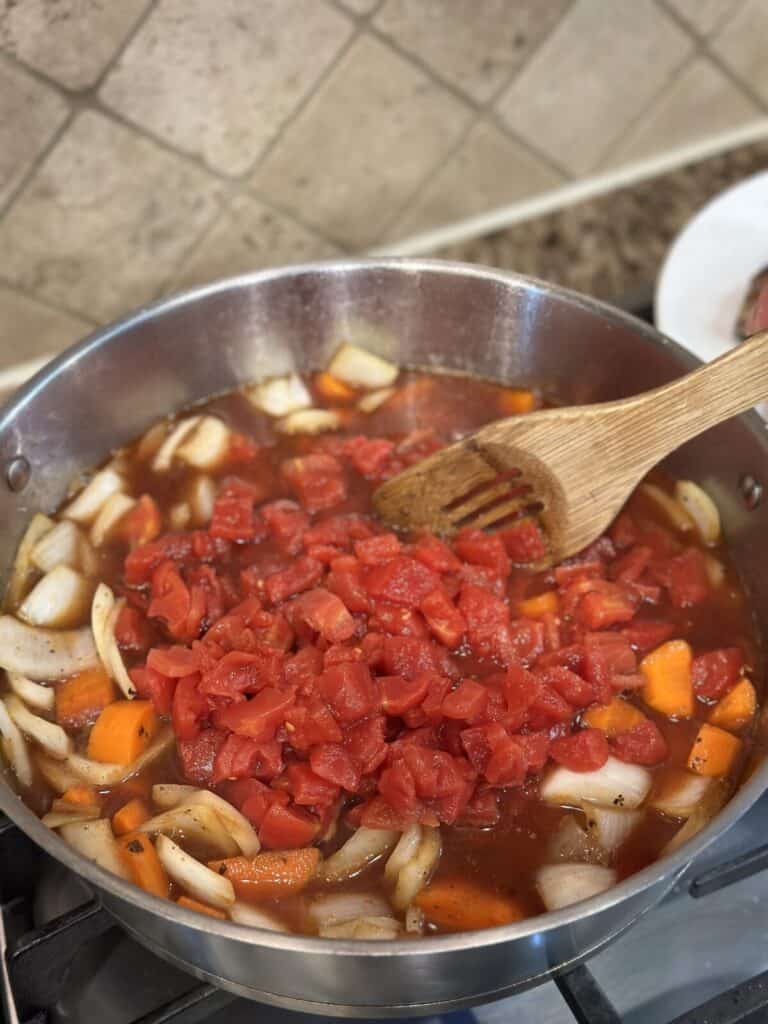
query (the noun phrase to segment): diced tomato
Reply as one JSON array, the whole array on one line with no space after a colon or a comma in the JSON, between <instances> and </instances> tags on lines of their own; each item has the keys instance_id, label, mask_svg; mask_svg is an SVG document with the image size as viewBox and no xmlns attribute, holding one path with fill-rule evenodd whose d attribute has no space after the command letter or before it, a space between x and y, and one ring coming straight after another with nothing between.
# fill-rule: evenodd
<instances>
[{"instance_id":1,"label":"diced tomato","mask_svg":"<svg viewBox=\"0 0 768 1024\"><path fill-rule=\"evenodd\" d=\"M349 792L354 792L358 789L360 782L360 772L348 750L340 744L321 744L312 748L310 755L310 765L313 772L328 782Z\"/></svg>"},{"instance_id":2,"label":"diced tomato","mask_svg":"<svg viewBox=\"0 0 768 1024\"><path fill-rule=\"evenodd\" d=\"M257 456L259 452L259 446L255 441L243 434L238 432L232 432L230 436L229 445L228 461L231 463L245 463L253 461Z\"/></svg>"},{"instance_id":3,"label":"diced tomato","mask_svg":"<svg viewBox=\"0 0 768 1024\"><path fill-rule=\"evenodd\" d=\"M332 568L325 581L326 588L340 598L348 610L353 613L369 612L371 605L370 600L362 581L362 574L355 559L355 567L343 570Z\"/></svg>"},{"instance_id":4,"label":"diced tomato","mask_svg":"<svg viewBox=\"0 0 768 1024\"><path fill-rule=\"evenodd\" d=\"M276 687L283 681L283 654L265 645L259 652L249 653L234 651L228 653L217 663L215 667L203 675L200 685L200 692L208 696L239 699L239 695L255 692L267 686Z\"/></svg>"},{"instance_id":5,"label":"diced tomato","mask_svg":"<svg viewBox=\"0 0 768 1024\"><path fill-rule=\"evenodd\" d=\"M239 735L262 741L272 739L278 726L285 721L286 711L294 702L294 695L292 691L282 691L272 687L264 687L250 699L219 708L214 713L214 720L218 728L229 729Z\"/></svg>"},{"instance_id":6,"label":"diced tomato","mask_svg":"<svg viewBox=\"0 0 768 1024\"><path fill-rule=\"evenodd\" d=\"M477 828L490 828L497 824L500 819L500 812L498 802L498 795L491 788L483 791L476 792L462 813L459 823L462 827Z\"/></svg>"},{"instance_id":7,"label":"diced tomato","mask_svg":"<svg viewBox=\"0 0 768 1024\"><path fill-rule=\"evenodd\" d=\"M158 505L150 495L144 494L138 500L120 519L115 532L117 536L133 546L146 544L154 540L160 533L162 526L162 518Z\"/></svg>"},{"instance_id":8,"label":"diced tomato","mask_svg":"<svg viewBox=\"0 0 768 1024\"><path fill-rule=\"evenodd\" d=\"M295 560L286 568L267 577L264 583L264 589L269 600L272 604L276 604L293 595L308 589L320 581L324 572L324 565L308 557L302 557Z\"/></svg>"},{"instance_id":9,"label":"diced tomato","mask_svg":"<svg viewBox=\"0 0 768 1024\"><path fill-rule=\"evenodd\" d=\"M294 749L307 753L315 744L327 742L340 743L343 737L342 731L326 704L318 696L310 696L304 701L289 708L286 712L286 730Z\"/></svg>"},{"instance_id":10,"label":"diced tomato","mask_svg":"<svg viewBox=\"0 0 768 1024\"><path fill-rule=\"evenodd\" d=\"M528 709L527 722L533 730L545 729L556 724L570 721L574 713L570 704L553 688L542 684L538 689L536 694Z\"/></svg>"},{"instance_id":11,"label":"diced tomato","mask_svg":"<svg viewBox=\"0 0 768 1024\"><path fill-rule=\"evenodd\" d=\"M384 676L377 679L382 695L382 707L386 714L393 716L401 716L409 710L421 704L427 694L429 683L429 676L421 675L413 679L407 679L401 676Z\"/></svg>"},{"instance_id":12,"label":"diced tomato","mask_svg":"<svg viewBox=\"0 0 768 1024\"><path fill-rule=\"evenodd\" d=\"M737 646L710 651L693 659L692 666L692 679L695 692L698 698L705 701L719 700L737 681L742 670L744 660L742 651Z\"/></svg>"},{"instance_id":13,"label":"diced tomato","mask_svg":"<svg viewBox=\"0 0 768 1024\"><path fill-rule=\"evenodd\" d=\"M466 562L486 566L502 577L508 577L511 566L510 559L500 535L494 534L488 534L479 529L467 527L461 530L457 535L454 541L454 550L457 555Z\"/></svg>"},{"instance_id":14,"label":"diced tomato","mask_svg":"<svg viewBox=\"0 0 768 1024\"><path fill-rule=\"evenodd\" d=\"M600 580L594 582L588 592L583 595L577 606L576 615L578 621L590 630L599 630L615 624L629 622L634 616L639 602L636 596L619 585Z\"/></svg>"},{"instance_id":15,"label":"diced tomato","mask_svg":"<svg viewBox=\"0 0 768 1024\"><path fill-rule=\"evenodd\" d=\"M340 462L331 455L322 453L311 453L282 462L281 471L283 477L295 493L303 507L310 513L326 510L342 502L348 496L344 469Z\"/></svg>"},{"instance_id":16,"label":"diced tomato","mask_svg":"<svg viewBox=\"0 0 768 1024\"><path fill-rule=\"evenodd\" d=\"M550 745L552 741L548 732L542 731L515 735L515 739L523 751L529 773L534 773L540 771L548 761Z\"/></svg>"},{"instance_id":17,"label":"diced tomato","mask_svg":"<svg viewBox=\"0 0 768 1024\"><path fill-rule=\"evenodd\" d=\"M376 771L386 758L388 749L385 736L386 728L386 718L382 715L376 715L366 719L347 729L344 741L344 745L359 771L366 774Z\"/></svg>"},{"instance_id":18,"label":"diced tomato","mask_svg":"<svg viewBox=\"0 0 768 1024\"><path fill-rule=\"evenodd\" d=\"M176 679L162 674L149 667L135 667L129 670L129 675L140 698L152 701L158 714L167 715L171 714L172 703L177 681Z\"/></svg>"},{"instance_id":19,"label":"diced tomato","mask_svg":"<svg viewBox=\"0 0 768 1024\"><path fill-rule=\"evenodd\" d=\"M286 770L286 778L288 787L296 804L311 807L324 807L333 803L339 796L339 787L316 774L308 764L297 762L288 766Z\"/></svg>"},{"instance_id":20,"label":"diced tomato","mask_svg":"<svg viewBox=\"0 0 768 1024\"><path fill-rule=\"evenodd\" d=\"M458 606L467 624L467 633L470 644L479 655L494 656L499 650L500 631L509 624L509 610L505 602L494 596L486 590L473 584L465 583L461 589Z\"/></svg>"},{"instance_id":21,"label":"diced tomato","mask_svg":"<svg viewBox=\"0 0 768 1024\"><path fill-rule=\"evenodd\" d=\"M502 530L498 533L512 562L516 564L524 564L538 561L546 555L547 547L545 539L537 523L532 519L526 519Z\"/></svg>"},{"instance_id":22,"label":"diced tomato","mask_svg":"<svg viewBox=\"0 0 768 1024\"><path fill-rule=\"evenodd\" d=\"M360 436L347 439L344 444L344 453L350 460L357 471L364 476L370 478L376 478L382 473L390 459L395 447L395 443L387 439L371 438Z\"/></svg>"},{"instance_id":23,"label":"diced tomato","mask_svg":"<svg viewBox=\"0 0 768 1024\"><path fill-rule=\"evenodd\" d=\"M449 573L458 572L461 567L461 562L451 550L449 546L431 534L427 533L421 536L410 548L408 553L413 557L437 573Z\"/></svg>"},{"instance_id":24,"label":"diced tomato","mask_svg":"<svg viewBox=\"0 0 768 1024\"><path fill-rule=\"evenodd\" d=\"M497 645L497 658L506 666L516 659L520 659L527 664L533 664L544 650L544 642L545 626L543 621L523 617L512 620L507 627L502 628Z\"/></svg>"},{"instance_id":25,"label":"diced tomato","mask_svg":"<svg viewBox=\"0 0 768 1024\"><path fill-rule=\"evenodd\" d=\"M309 519L296 503L288 500L279 500L261 507L260 514L279 549L288 555L294 556L301 550L303 539L309 525Z\"/></svg>"},{"instance_id":26,"label":"diced tomato","mask_svg":"<svg viewBox=\"0 0 768 1024\"><path fill-rule=\"evenodd\" d=\"M274 789L255 779L241 779L222 784L227 795L233 791L233 787L246 785L250 788L239 805L240 812L258 829L266 813L273 804L287 806L290 802L289 793L284 789ZM253 789L257 786L262 788L259 790Z\"/></svg>"},{"instance_id":27,"label":"diced tomato","mask_svg":"<svg viewBox=\"0 0 768 1024\"><path fill-rule=\"evenodd\" d=\"M633 621L631 625L625 627L621 630L621 634L633 648L642 655L656 648L674 635L675 631L675 623L669 622L638 618Z\"/></svg>"},{"instance_id":28,"label":"diced tomato","mask_svg":"<svg viewBox=\"0 0 768 1024\"><path fill-rule=\"evenodd\" d=\"M304 691L323 670L323 657L321 652L313 646L307 646L288 658L284 664L284 675L287 682L298 687L300 691Z\"/></svg>"},{"instance_id":29,"label":"diced tomato","mask_svg":"<svg viewBox=\"0 0 768 1024\"><path fill-rule=\"evenodd\" d=\"M584 675L595 687L594 699L605 704L610 698L612 690L619 691L640 685L641 680L637 673L637 659L628 640L622 634L610 632L587 633L584 639Z\"/></svg>"},{"instance_id":30,"label":"diced tomato","mask_svg":"<svg viewBox=\"0 0 768 1024\"><path fill-rule=\"evenodd\" d=\"M219 494L215 501L213 513L209 529L212 536L239 542L253 540L256 534L256 527L254 519L252 496L248 493L244 493L233 490L226 490Z\"/></svg>"},{"instance_id":31,"label":"diced tomato","mask_svg":"<svg viewBox=\"0 0 768 1024\"><path fill-rule=\"evenodd\" d=\"M332 643L339 643L349 639L354 635L356 628L355 621L339 597L324 588L317 588L300 595L294 604L294 610L310 627Z\"/></svg>"},{"instance_id":32,"label":"diced tomato","mask_svg":"<svg viewBox=\"0 0 768 1024\"><path fill-rule=\"evenodd\" d=\"M656 574L662 584L667 587L671 603L677 608L688 608L700 603L707 598L711 590L703 554L698 548L690 548L668 561L665 566L656 569Z\"/></svg>"},{"instance_id":33,"label":"diced tomato","mask_svg":"<svg viewBox=\"0 0 768 1024\"><path fill-rule=\"evenodd\" d=\"M550 744L549 753L553 760L571 770L578 772L586 772L598 770L604 765L610 755L610 748L604 735L600 730L588 728L576 733L554 739Z\"/></svg>"},{"instance_id":34,"label":"diced tomato","mask_svg":"<svg viewBox=\"0 0 768 1024\"><path fill-rule=\"evenodd\" d=\"M637 581L649 566L653 557L653 552L651 548L643 545L638 545L633 547L614 563L611 574L614 580L625 583Z\"/></svg>"},{"instance_id":35,"label":"diced tomato","mask_svg":"<svg viewBox=\"0 0 768 1024\"><path fill-rule=\"evenodd\" d=\"M355 722L378 710L379 696L367 665L361 662L339 664L325 670L319 678L317 683L318 691L329 706L338 720L345 723Z\"/></svg>"},{"instance_id":36,"label":"diced tomato","mask_svg":"<svg viewBox=\"0 0 768 1024\"><path fill-rule=\"evenodd\" d=\"M383 601L377 601L368 620L368 628L375 631L400 636L408 636L420 638L425 638L430 635L425 620L419 612L405 606Z\"/></svg>"},{"instance_id":37,"label":"diced tomato","mask_svg":"<svg viewBox=\"0 0 768 1024\"><path fill-rule=\"evenodd\" d=\"M378 782L378 791L395 813L402 816L411 821L418 820L420 809L420 803L417 798L415 780L405 760L401 757L397 757L381 771Z\"/></svg>"},{"instance_id":38,"label":"diced tomato","mask_svg":"<svg viewBox=\"0 0 768 1024\"><path fill-rule=\"evenodd\" d=\"M402 547L398 538L394 533L384 533L365 539L355 541L353 545L355 554L362 564L368 566L374 566L390 560L400 554Z\"/></svg>"},{"instance_id":39,"label":"diced tomato","mask_svg":"<svg viewBox=\"0 0 768 1024\"><path fill-rule=\"evenodd\" d=\"M411 637L387 636L380 640L380 665L384 673L390 675L401 675L408 679L413 679L423 673L434 672L455 675L456 671L443 649L431 641Z\"/></svg>"},{"instance_id":40,"label":"diced tomato","mask_svg":"<svg viewBox=\"0 0 768 1024\"><path fill-rule=\"evenodd\" d=\"M208 716L210 708L207 699L199 693L198 686L200 679L198 674L183 677L179 679L175 688L171 713L174 732L178 740L194 740L201 731L201 724Z\"/></svg>"},{"instance_id":41,"label":"diced tomato","mask_svg":"<svg viewBox=\"0 0 768 1024\"><path fill-rule=\"evenodd\" d=\"M370 568L365 575L364 583L369 595L375 599L380 599L413 608L417 608L423 598L440 584L439 576L420 562L407 556L397 556L383 564Z\"/></svg>"},{"instance_id":42,"label":"diced tomato","mask_svg":"<svg viewBox=\"0 0 768 1024\"><path fill-rule=\"evenodd\" d=\"M265 742L232 733L226 739L218 752L213 768L213 782L217 783L229 779L235 779L256 776L272 778L282 769L282 760L279 744Z\"/></svg>"},{"instance_id":43,"label":"diced tomato","mask_svg":"<svg viewBox=\"0 0 768 1024\"><path fill-rule=\"evenodd\" d=\"M442 703L442 713L447 718L471 722L481 716L488 703L488 693L486 687L480 683L470 679L465 679L451 692L447 694Z\"/></svg>"},{"instance_id":44,"label":"diced tomato","mask_svg":"<svg viewBox=\"0 0 768 1024\"><path fill-rule=\"evenodd\" d=\"M490 755L485 766L483 774L489 783L496 786L507 787L520 785L524 781L527 769L525 758L522 748L515 738L509 736L501 726L495 724L486 727L486 733L489 739Z\"/></svg>"},{"instance_id":45,"label":"diced tomato","mask_svg":"<svg viewBox=\"0 0 768 1024\"><path fill-rule=\"evenodd\" d=\"M609 531L612 540L617 549L625 549L630 547L637 542L637 530L632 516L627 512L622 512L614 522Z\"/></svg>"},{"instance_id":46,"label":"diced tomato","mask_svg":"<svg viewBox=\"0 0 768 1024\"><path fill-rule=\"evenodd\" d=\"M185 740L177 736L177 748L183 776L190 782L199 785L207 785L212 779L214 764L218 751L225 739L224 734L217 730L208 728L201 731L193 738Z\"/></svg>"},{"instance_id":47,"label":"diced tomato","mask_svg":"<svg viewBox=\"0 0 768 1024\"><path fill-rule=\"evenodd\" d=\"M574 708L583 708L596 700L597 696L595 688L591 683L565 667L555 667L537 673L543 684L551 687L555 690Z\"/></svg>"},{"instance_id":48,"label":"diced tomato","mask_svg":"<svg viewBox=\"0 0 768 1024\"><path fill-rule=\"evenodd\" d=\"M542 684L537 677L518 662L512 662L508 668L503 678L502 687L504 694L509 719L507 723L509 727L515 730L525 722L528 711L538 694Z\"/></svg>"},{"instance_id":49,"label":"diced tomato","mask_svg":"<svg viewBox=\"0 0 768 1024\"><path fill-rule=\"evenodd\" d=\"M285 806L274 801L263 815L258 833L261 844L267 849L288 849L305 847L313 843L319 834L319 822L316 817L294 807Z\"/></svg>"},{"instance_id":50,"label":"diced tomato","mask_svg":"<svg viewBox=\"0 0 768 1024\"><path fill-rule=\"evenodd\" d=\"M467 626L464 616L448 597L442 589L436 589L424 597L420 604L420 609L426 620L427 624L437 639L448 648L452 649L459 645L466 631Z\"/></svg>"},{"instance_id":51,"label":"diced tomato","mask_svg":"<svg viewBox=\"0 0 768 1024\"><path fill-rule=\"evenodd\" d=\"M173 562L165 560L153 572L151 585L152 599L148 609L149 617L162 620L171 635L180 639L191 639L196 635L186 636L188 621L192 612L192 600L190 592Z\"/></svg>"},{"instance_id":52,"label":"diced tomato","mask_svg":"<svg viewBox=\"0 0 768 1024\"><path fill-rule=\"evenodd\" d=\"M164 675L177 678L190 675L198 671L201 666L199 651L179 645L162 648L154 648L148 653L147 666Z\"/></svg>"},{"instance_id":53,"label":"diced tomato","mask_svg":"<svg viewBox=\"0 0 768 1024\"><path fill-rule=\"evenodd\" d=\"M115 637L121 649L139 653L145 653L152 644L152 628L145 616L137 609L127 604L122 607L115 624Z\"/></svg>"},{"instance_id":54,"label":"diced tomato","mask_svg":"<svg viewBox=\"0 0 768 1024\"><path fill-rule=\"evenodd\" d=\"M648 718L624 732L616 736L611 742L611 748L616 757L623 761L633 763L645 765L654 765L659 763L667 757L669 751L667 743L662 733L656 724Z\"/></svg>"},{"instance_id":55,"label":"diced tomato","mask_svg":"<svg viewBox=\"0 0 768 1024\"><path fill-rule=\"evenodd\" d=\"M375 531L370 521L366 518L359 515L350 514L348 515L336 515L325 518L307 529L303 536L304 548L317 544L330 545L349 550L353 541L373 536Z\"/></svg>"}]
</instances>

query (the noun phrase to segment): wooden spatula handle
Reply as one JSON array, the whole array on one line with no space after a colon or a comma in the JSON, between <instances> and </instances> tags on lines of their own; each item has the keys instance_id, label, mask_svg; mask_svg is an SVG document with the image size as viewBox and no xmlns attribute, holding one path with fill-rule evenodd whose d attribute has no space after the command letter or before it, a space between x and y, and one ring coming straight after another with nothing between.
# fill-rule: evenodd
<instances>
[{"instance_id":1,"label":"wooden spatula handle","mask_svg":"<svg viewBox=\"0 0 768 1024\"><path fill-rule=\"evenodd\" d=\"M647 448L643 453L649 468L676 448L701 432L768 399L768 331L762 331L732 350L686 376L638 397L631 414L634 431L644 431Z\"/></svg>"}]
</instances>

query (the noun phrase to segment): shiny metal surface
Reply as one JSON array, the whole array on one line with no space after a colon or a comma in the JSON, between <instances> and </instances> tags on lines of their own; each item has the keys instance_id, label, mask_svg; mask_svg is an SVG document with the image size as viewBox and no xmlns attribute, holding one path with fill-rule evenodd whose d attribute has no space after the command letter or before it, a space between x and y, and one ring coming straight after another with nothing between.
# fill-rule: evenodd
<instances>
[{"instance_id":1,"label":"shiny metal surface","mask_svg":"<svg viewBox=\"0 0 768 1024\"><path fill-rule=\"evenodd\" d=\"M542 386L568 402L582 402L616 398L671 380L696 361L643 323L599 303L535 281L473 267L426 261L387 261L320 264L261 273L202 289L136 314L71 349L38 376L0 413L0 461L23 455L31 465L30 481L19 494L0 487L0 514L6 527L0 539L0 565L8 566L30 512L55 509L72 477L168 412L261 376L323 365L340 338L351 338L400 363L447 368ZM132 934L162 956L233 991L277 1005L337 1016L387 1016L483 1002L537 983L565 964L591 953L626 928L664 895L688 860L737 820L766 787L766 768L762 765L708 828L678 852L587 903L526 922L484 932L388 944L343 942L261 932L207 919L147 895L81 859L40 823L6 785L0 785L0 807L46 850L94 884L110 910ZM703 481L718 502L735 557L748 584L760 619L768 618L768 578L761 570L768 541L768 507L746 508L738 483L746 473L764 477L768 461L763 422L752 414L716 428L685 447L670 460L671 469Z\"/></svg>"}]
</instances>

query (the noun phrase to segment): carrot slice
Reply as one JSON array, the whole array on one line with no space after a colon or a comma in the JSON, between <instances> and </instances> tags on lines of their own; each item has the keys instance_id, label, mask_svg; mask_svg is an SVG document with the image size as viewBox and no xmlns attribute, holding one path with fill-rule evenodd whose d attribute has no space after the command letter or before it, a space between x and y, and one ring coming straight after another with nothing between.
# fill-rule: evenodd
<instances>
[{"instance_id":1,"label":"carrot slice","mask_svg":"<svg viewBox=\"0 0 768 1024\"><path fill-rule=\"evenodd\" d=\"M704 776L713 777L724 776L730 772L742 748L741 740L722 729L705 723L701 726L692 746L686 766L692 771Z\"/></svg>"},{"instance_id":2,"label":"carrot slice","mask_svg":"<svg viewBox=\"0 0 768 1024\"><path fill-rule=\"evenodd\" d=\"M149 836L140 832L131 832L117 839L118 847L123 861L135 883L148 892L163 898L168 898L169 890L169 880Z\"/></svg>"},{"instance_id":3,"label":"carrot slice","mask_svg":"<svg viewBox=\"0 0 768 1024\"><path fill-rule=\"evenodd\" d=\"M748 679L742 678L734 686L714 707L709 716L709 724L734 732L740 731L751 723L757 710L757 698L754 686Z\"/></svg>"},{"instance_id":4,"label":"carrot slice","mask_svg":"<svg viewBox=\"0 0 768 1024\"><path fill-rule=\"evenodd\" d=\"M353 400L356 396L356 392L348 385L335 377L326 371L316 374L314 382L318 393L326 400L332 402L348 402Z\"/></svg>"},{"instance_id":5,"label":"carrot slice","mask_svg":"<svg viewBox=\"0 0 768 1024\"><path fill-rule=\"evenodd\" d=\"M520 389L508 388L501 392L498 402L500 413L507 415L517 415L529 412L535 408L536 402L535 394L531 391L526 389Z\"/></svg>"},{"instance_id":6,"label":"carrot slice","mask_svg":"<svg viewBox=\"0 0 768 1024\"><path fill-rule=\"evenodd\" d=\"M116 530L116 534L125 541L133 545L144 544L156 538L159 534L162 527L162 518L158 505L151 496L145 494L140 497L136 503L121 519Z\"/></svg>"},{"instance_id":7,"label":"carrot slice","mask_svg":"<svg viewBox=\"0 0 768 1024\"><path fill-rule=\"evenodd\" d=\"M241 856L209 862L208 866L213 870L229 878L238 897L246 899L270 899L297 892L304 888L314 876L320 860L320 852L312 846L293 850L264 852L250 858Z\"/></svg>"},{"instance_id":8,"label":"carrot slice","mask_svg":"<svg viewBox=\"0 0 768 1024\"><path fill-rule=\"evenodd\" d=\"M416 896L415 903L424 913L428 921L446 931L456 931L473 930L511 923L526 917L525 913L514 898L493 893L469 881L453 878L436 880Z\"/></svg>"},{"instance_id":9,"label":"carrot slice","mask_svg":"<svg viewBox=\"0 0 768 1024\"><path fill-rule=\"evenodd\" d=\"M600 730L609 738L614 738L619 735L646 721L646 716L634 705L619 697L613 697L609 704L591 708L582 715L581 720L583 725Z\"/></svg>"},{"instance_id":10,"label":"carrot slice","mask_svg":"<svg viewBox=\"0 0 768 1024\"><path fill-rule=\"evenodd\" d=\"M643 699L648 706L669 717L680 718L691 718L694 711L694 695L691 670L692 654L690 646L684 640L673 640L663 644L645 657L641 663L640 668L645 681L642 691Z\"/></svg>"},{"instance_id":11,"label":"carrot slice","mask_svg":"<svg viewBox=\"0 0 768 1024\"><path fill-rule=\"evenodd\" d=\"M221 920L227 920L227 915L222 911L209 905L187 896L181 896L175 901L178 905Z\"/></svg>"},{"instance_id":12,"label":"carrot slice","mask_svg":"<svg viewBox=\"0 0 768 1024\"><path fill-rule=\"evenodd\" d=\"M55 694L57 722L65 728L78 728L92 723L103 709L115 700L116 694L114 685L108 674L101 667L85 670L65 680L57 685Z\"/></svg>"},{"instance_id":13,"label":"carrot slice","mask_svg":"<svg viewBox=\"0 0 768 1024\"><path fill-rule=\"evenodd\" d=\"M518 614L522 616L533 618L537 618L549 613L557 614L559 606L557 593L554 591L548 591L538 595L521 601L518 605Z\"/></svg>"},{"instance_id":14,"label":"carrot slice","mask_svg":"<svg viewBox=\"0 0 768 1024\"><path fill-rule=\"evenodd\" d=\"M91 730L88 745L88 757L96 761L126 765L131 764L147 749L158 728L159 724L152 702L143 700L119 700L104 708Z\"/></svg>"},{"instance_id":15,"label":"carrot slice","mask_svg":"<svg viewBox=\"0 0 768 1024\"><path fill-rule=\"evenodd\" d=\"M61 800L74 806L86 807L97 806L100 801L97 793L92 787L81 785L71 787L62 794Z\"/></svg>"},{"instance_id":16,"label":"carrot slice","mask_svg":"<svg viewBox=\"0 0 768 1024\"><path fill-rule=\"evenodd\" d=\"M121 807L112 817L112 827L116 835L124 835L138 830L141 825L151 817L151 813L145 802L139 798L133 798Z\"/></svg>"}]
</instances>

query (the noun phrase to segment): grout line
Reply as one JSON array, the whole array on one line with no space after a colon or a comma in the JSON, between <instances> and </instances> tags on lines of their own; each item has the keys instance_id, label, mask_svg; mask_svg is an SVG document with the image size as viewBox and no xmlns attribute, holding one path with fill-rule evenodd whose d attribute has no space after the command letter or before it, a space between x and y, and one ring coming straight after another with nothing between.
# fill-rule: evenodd
<instances>
[{"instance_id":1,"label":"grout line","mask_svg":"<svg viewBox=\"0 0 768 1024\"><path fill-rule=\"evenodd\" d=\"M768 138L768 117L762 117L735 130L640 161L563 186L536 197L506 206L398 241L368 250L367 256L411 256L428 254L445 247L494 233L526 220L556 211L566 206L592 199L611 191L627 187L698 161L712 157L731 149Z\"/></svg>"},{"instance_id":2,"label":"grout line","mask_svg":"<svg viewBox=\"0 0 768 1024\"><path fill-rule=\"evenodd\" d=\"M117 63L143 27L157 6L157 0L151 0L111 57L100 75L89 90L96 96L108 74L112 71Z\"/></svg>"}]
</instances>

